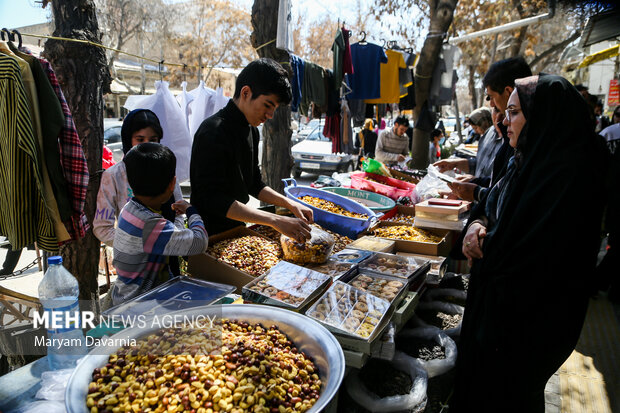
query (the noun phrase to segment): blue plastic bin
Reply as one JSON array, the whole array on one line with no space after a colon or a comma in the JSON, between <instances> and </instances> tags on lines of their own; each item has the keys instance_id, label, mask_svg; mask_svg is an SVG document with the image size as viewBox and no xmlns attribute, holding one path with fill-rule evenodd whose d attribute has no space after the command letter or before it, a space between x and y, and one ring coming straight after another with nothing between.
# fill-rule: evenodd
<instances>
[{"instance_id":1,"label":"blue plastic bin","mask_svg":"<svg viewBox=\"0 0 620 413\"><path fill-rule=\"evenodd\" d=\"M337 194L330 192L305 186L297 186L296 179L283 179L285 186L284 190L287 197L295 200L307 206L313 210L314 216L314 221L321 226L332 231L350 238L356 239L359 234L365 230L377 219L377 215L370 209L354 201ZM359 213L368 215L367 219L348 217L323 210L308 204L298 199L298 197L309 196L320 198L334 203L351 212Z\"/></svg>"}]
</instances>

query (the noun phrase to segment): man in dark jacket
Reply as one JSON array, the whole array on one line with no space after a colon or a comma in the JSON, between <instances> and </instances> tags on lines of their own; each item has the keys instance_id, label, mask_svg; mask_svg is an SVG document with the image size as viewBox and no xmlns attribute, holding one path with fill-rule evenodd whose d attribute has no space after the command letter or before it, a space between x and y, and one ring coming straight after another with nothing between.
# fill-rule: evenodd
<instances>
[{"instance_id":1,"label":"man in dark jacket","mask_svg":"<svg viewBox=\"0 0 620 413\"><path fill-rule=\"evenodd\" d=\"M263 58L250 63L237 77L235 93L227 106L203 122L194 137L190 169L191 189L191 203L199 210L210 236L242 225L246 222L268 225L285 235L302 242L310 237L310 224L313 220L312 210L300 203L283 196L267 186L262 181L258 161L259 125L272 118L276 109L280 104L287 105L291 100L291 88L286 71L276 62L270 59ZM288 217L264 212L247 206L250 194L264 202L289 209L296 217Z\"/></svg>"}]
</instances>

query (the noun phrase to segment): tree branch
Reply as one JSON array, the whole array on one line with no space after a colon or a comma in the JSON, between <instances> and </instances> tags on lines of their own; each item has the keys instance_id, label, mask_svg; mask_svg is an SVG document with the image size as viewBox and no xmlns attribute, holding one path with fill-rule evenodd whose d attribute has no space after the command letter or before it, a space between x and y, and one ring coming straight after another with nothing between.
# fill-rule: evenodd
<instances>
[{"instance_id":1,"label":"tree branch","mask_svg":"<svg viewBox=\"0 0 620 413\"><path fill-rule=\"evenodd\" d=\"M561 42L554 45L536 57L530 62L530 66L533 67L540 63L543 59L559 50L564 48L578 38L581 34L581 30L576 30L572 35L565 40Z\"/></svg>"}]
</instances>

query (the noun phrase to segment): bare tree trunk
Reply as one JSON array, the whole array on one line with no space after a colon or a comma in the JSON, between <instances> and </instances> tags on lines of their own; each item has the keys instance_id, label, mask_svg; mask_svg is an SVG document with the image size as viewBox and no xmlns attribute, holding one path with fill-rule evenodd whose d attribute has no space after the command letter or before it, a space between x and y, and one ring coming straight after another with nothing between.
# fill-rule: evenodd
<instances>
[{"instance_id":1,"label":"bare tree trunk","mask_svg":"<svg viewBox=\"0 0 620 413\"><path fill-rule=\"evenodd\" d=\"M457 4L457 0L432 0L429 5L430 7L430 20L429 35L425 40L415 72L415 87L416 107L414 110L414 119L417 124L422 107L427 102L430 91L433 71L439 57L443 41L442 34L447 33L453 19L453 15ZM412 166L417 169L423 169L427 167L429 163L429 147L430 133L423 131L415 127L412 143Z\"/></svg>"},{"instance_id":2,"label":"bare tree trunk","mask_svg":"<svg viewBox=\"0 0 620 413\"><path fill-rule=\"evenodd\" d=\"M294 163L290 149L290 145L292 132L290 127L291 111L290 105L280 105L277 109L273 118L265 122L262 132L263 138L262 176L266 184L278 192L283 193L283 186L282 179L290 177L291 169ZM252 9L252 20L253 32L251 36L251 44L255 48L276 39L279 0L255 0ZM261 58L265 57L270 58L278 62L290 62L289 52L275 48L275 41L261 48L257 52ZM290 64L282 65L292 77Z\"/></svg>"},{"instance_id":3,"label":"bare tree trunk","mask_svg":"<svg viewBox=\"0 0 620 413\"><path fill-rule=\"evenodd\" d=\"M99 187L102 170L103 120L104 107L103 94L109 92L110 76L106 63L106 57L103 49L78 43L59 41L51 39L45 43L45 55L54 68L70 108L87 161L90 176L85 207L85 212L89 222L93 222L96 205L96 198ZM72 242L61 248L64 265L78 280L80 287L80 300L91 300L94 309L98 291L97 279L100 243L90 229L84 238ZM92 0L56 0L51 3L55 25L53 36L59 36L101 42L101 37L96 16L95 6Z\"/></svg>"},{"instance_id":4,"label":"bare tree trunk","mask_svg":"<svg viewBox=\"0 0 620 413\"><path fill-rule=\"evenodd\" d=\"M475 110L478 106L478 102L477 91L475 85L475 66L473 65L469 65L468 68L468 84L472 105L472 110Z\"/></svg>"},{"instance_id":5,"label":"bare tree trunk","mask_svg":"<svg viewBox=\"0 0 620 413\"><path fill-rule=\"evenodd\" d=\"M514 41L509 49L508 57L513 57L518 56L522 47L527 31L528 26L524 26L519 29L518 36L514 36ZM521 19L523 19L527 17L522 5L520 1L516 0L513 2Z\"/></svg>"}]
</instances>

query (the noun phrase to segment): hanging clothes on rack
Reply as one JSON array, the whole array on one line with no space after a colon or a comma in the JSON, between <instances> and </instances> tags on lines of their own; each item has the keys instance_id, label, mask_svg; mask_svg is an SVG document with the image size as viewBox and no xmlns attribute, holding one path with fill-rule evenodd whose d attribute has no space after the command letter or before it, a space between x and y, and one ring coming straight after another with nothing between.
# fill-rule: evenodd
<instances>
[{"instance_id":1,"label":"hanging clothes on rack","mask_svg":"<svg viewBox=\"0 0 620 413\"><path fill-rule=\"evenodd\" d=\"M222 87L218 87L215 91L215 93L213 97L213 112L210 116L218 112L222 109L227 105L230 99L231 98L224 95L224 92Z\"/></svg>"},{"instance_id":2,"label":"hanging clothes on rack","mask_svg":"<svg viewBox=\"0 0 620 413\"><path fill-rule=\"evenodd\" d=\"M316 112L321 113L325 113L327 104L327 89L328 89L325 71L322 67L310 62L305 62L304 67L304 78L301 98L299 110L302 115L307 116L311 101L317 106Z\"/></svg>"},{"instance_id":3,"label":"hanging clothes on rack","mask_svg":"<svg viewBox=\"0 0 620 413\"><path fill-rule=\"evenodd\" d=\"M291 29L292 19L291 0L279 0L278 9L278 16L276 38L276 48L284 50L290 53L294 50L294 44Z\"/></svg>"},{"instance_id":4,"label":"hanging clothes on rack","mask_svg":"<svg viewBox=\"0 0 620 413\"><path fill-rule=\"evenodd\" d=\"M175 155L177 163L176 168L177 183L181 183L189 179L189 169L192 140L182 111L169 88L169 83L165 81L156 81L155 86L156 90L155 94L147 96L141 95L129 96L124 107L130 110L141 108L152 110L158 117L164 133L161 143L171 149Z\"/></svg>"},{"instance_id":5,"label":"hanging clothes on rack","mask_svg":"<svg viewBox=\"0 0 620 413\"><path fill-rule=\"evenodd\" d=\"M347 74L348 84L352 91L348 96L351 99L375 99L381 97L381 93L380 64L388 62L388 58L383 48L375 44L358 42L350 46L354 73Z\"/></svg>"},{"instance_id":6,"label":"hanging clothes on rack","mask_svg":"<svg viewBox=\"0 0 620 413\"><path fill-rule=\"evenodd\" d=\"M333 55L333 73L335 78L334 85L336 89L340 89L345 73L353 73L354 70L352 64L350 47L348 42L349 36L349 32L343 26L337 30L336 36L331 48Z\"/></svg>"},{"instance_id":7,"label":"hanging clothes on rack","mask_svg":"<svg viewBox=\"0 0 620 413\"><path fill-rule=\"evenodd\" d=\"M56 244L52 246L48 244L46 250L51 251L57 251L59 243L63 243L71 239L62 221L48 171L46 159L43 155L45 151L44 137L41 119L41 115L36 86L33 74L29 64L10 50L6 42L0 42L0 52L7 56L16 60L21 72L21 77L25 90L32 125L36 144L35 158L38 164L40 176L42 177L42 186L41 191L47 211L47 215L52 222L56 236ZM14 247L19 248L19 247L11 242Z\"/></svg>"},{"instance_id":8,"label":"hanging clothes on rack","mask_svg":"<svg viewBox=\"0 0 620 413\"><path fill-rule=\"evenodd\" d=\"M71 204L72 214L69 222L65 221L65 225L72 239L76 240L85 236L89 226L84 210L89 178L89 173L87 163L71 112L52 66L46 59L38 58L60 104L63 115L63 123L58 138L58 144L63 172L66 179L68 195ZM27 48L20 49L28 54L32 54Z\"/></svg>"},{"instance_id":9,"label":"hanging clothes on rack","mask_svg":"<svg viewBox=\"0 0 620 413\"><path fill-rule=\"evenodd\" d=\"M414 66L416 55L405 51L399 51L402 53L403 57L406 67L399 69L399 76L400 98L405 97L408 93L408 87L413 84L413 72L411 68Z\"/></svg>"},{"instance_id":10,"label":"hanging clothes on rack","mask_svg":"<svg viewBox=\"0 0 620 413\"><path fill-rule=\"evenodd\" d=\"M347 99L348 103L348 106L350 110L353 123L353 126L358 127L363 126L366 118L365 113L366 108L366 104L363 100L357 99Z\"/></svg>"},{"instance_id":11,"label":"hanging clothes on rack","mask_svg":"<svg viewBox=\"0 0 620 413\"><path fill-rule=\"evenodd\" d=\"M352 129L351 122L351 115L346 99L342 99L341 102L341 133L340 133L342 142L341 151L345 153L350 154L354 153L354 146Z\"/></svg>"},{"instance_id":12,"label":"hanging clothes on rack","mask_svg":"<svg viewBox=\"0 0 620 413\"><path fill-rule=\"evenodd\" d=\"M339 92L339 90L335 87L336 77L331 70L326 70L328 89L327 98L327 108L325 120L325 124L323 130L323 135L331 139L332 141L332 152L336 153L341 151L341 138Z\"/></svg>"},{"instance_id":13,"label":"hanging clothes on rack","mask_svg":"<svg viewBox=\"0 0 620 413\"><path fill-rule=\"evenodd\" d=\"M456 81L458 78L456 74L456 66L461 55L460 49L457 46L446 44L442 48L440 58L435 67L429 96L429 100L432 105L447 105L451 104Z\"/></svg>"},{"instance_id":14,"label":"hanging clothes on rack","mask_svg":"<svg viewBox=\"0 0 620 413\"><path fill-rule=\"evenodd\" d=\"M215 95L215 91L205 87L204 81L200 81L198 87L189 92L189 93L193 98L189 105L190 111L188 122L190 137L192 141L195 134L202 122L214 113Z\"/></svg>"},{"instance_id":15,"label":"hanging clothes on rack","mask_svg":"<svg viewBox=\"0 0 620 413\"><path fill-rule=\"evenodd\" d=\"M304 60L299 57L295 55L291 54L290 58L292 71L293 75L291 84L292 88L292 95L291 108L292 112L297 112L300 104L302 93L304 77Z\"/></svg>"},{"instance_id":16,"label":"hanging clothes on rack","mask_svg":"<svg viewBox=\"0 0 620 413\"><path fill-rule=\"evenodd\" d=\"M176 97L177 102L178 102L185 117L188 129L189 131L189 119L191 111L189 104L193 101L195 97L191 94L187 92L187 82L183 81L181 85L183 91L178 95ZM190 136L193 138L193 135Z\"/></svg>"},{"instance_id":17,"label":"hanging clothes on rack","mask_svg":"<svg viewBox=\"0 0 620 413\"><path fill-rule=\"evenodd\" d=\"M0 185L6 189L0 197L0 207L3 211L0 215L0 234L6 236L14 249L20 249L36 241L39 247L51 251L57 250L58 246L54 224L48 215L48 211L43 198L43 181L41 168L28 96L23 82L22 71L17 59L0 52L0 114L0 120L3 126L0 130Z\"/></svg>"},{"instance_id":18,"label":"hanging clothes on rack","mask_svg":"<svg viewBox=\"0 0 620 413\"><path fill-rule=\"evenodd\" d=\"M407 68L402 53L392 50L386 50L385 52L388 58L387 63L380 66L380 97L376 99L366 99L366 103L374 104L385 103L394 103L399 101L400 99L399 70Z\"/></svg>"}]
</instances>

